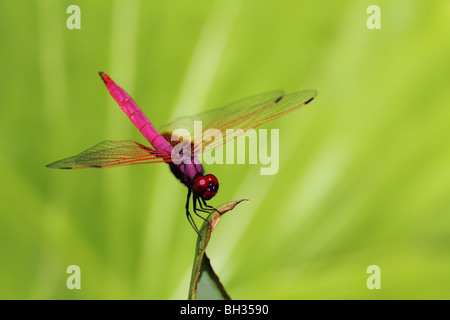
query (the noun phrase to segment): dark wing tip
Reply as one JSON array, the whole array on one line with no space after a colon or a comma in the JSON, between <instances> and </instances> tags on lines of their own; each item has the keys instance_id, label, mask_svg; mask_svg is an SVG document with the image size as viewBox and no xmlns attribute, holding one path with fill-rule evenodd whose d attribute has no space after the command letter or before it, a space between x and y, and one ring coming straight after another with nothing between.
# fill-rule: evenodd
<instances>
[{"instance_id":1,"label":"dark wing tip","mask_svg":"<svg viewBox=\"0 0 450 320\"><path fill-rule=\"evenodd\" d=\"M304 103L306 105L312 101L313 99L314 101L314 97L311 98Z\"/></svg>"},{"instance_id":2,"label":"dark wing tip","mask_svg":"<svg viewBox=\"0 0 450 320\"><path fill-rule=\"evenodd\" d=\"M274 102L275 103L277 103L284 97L282 96L278 97Z\"/></svg>"},{"instance_id":3,"label":"dark wing tip","mask_svg":"<svg viewBox=\"0 0 450 320\"><path fill-rule=\"evenodd\" d=\"M306 105L316 98L318 93L316 90L311 90L313 94L314 95L303 104Z\"/></svg>"}]
</instances>

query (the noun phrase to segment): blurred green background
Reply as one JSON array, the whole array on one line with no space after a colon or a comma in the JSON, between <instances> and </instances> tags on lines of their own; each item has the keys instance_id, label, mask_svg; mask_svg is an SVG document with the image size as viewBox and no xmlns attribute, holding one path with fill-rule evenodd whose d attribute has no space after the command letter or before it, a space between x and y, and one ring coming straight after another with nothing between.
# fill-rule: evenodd
<instances>
[{"instance_id":1,"label":"blurred green background","mask_svg":"<svg viewBox=\"0 0 450 320\"><path fill-rule=\"evenodd\" d=\"M233 299L450 299L450 153L448 142L450 135L450 2L445 0L307 1L216 0L212 1L23 1L1 0L0 5L0 132L0 299L186 299L194 254L195 236L184 215L186 188L173 177L165 164L158 164L98 170L65 171L45 169L46 164L78 153L100 141L132 139L145 144L145 140L111 98L97 72L104 71L131 94L157 128L179 116L212 109L256 93L277 89L289 92L312 88L320 93L311 105L268 124L265 128L280 128L280 170L276 176L260 176L258 165L216 165L205 167L220 179L220 192L210 203L214 205L241 198L251 199L223 217L206 252L222 282ZM81 267L81 290L68 290L66 268L73 263ZM81 8L81 30L68 30L66 8L73 3ZM368 30L366 8L374 3L381 8L381 30ZM368 290L366 267L375 264L381 268L381 290Z\"/></svg>"}]
</instances>

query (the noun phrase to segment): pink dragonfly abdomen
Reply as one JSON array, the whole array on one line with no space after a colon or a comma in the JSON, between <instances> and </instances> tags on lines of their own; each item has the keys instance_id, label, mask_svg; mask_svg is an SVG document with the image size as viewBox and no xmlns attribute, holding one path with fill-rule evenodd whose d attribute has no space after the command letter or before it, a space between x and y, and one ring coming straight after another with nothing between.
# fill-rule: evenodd
<instances>
[{"instance_id":1,"label":"pink dragonfly abdomen","mask_svg":"<svg viewBox=\"0 0 450 320\"><path fill-rule=\"evenodd\" d=\"M172 138L170 136L164 137L159 133L143 113L139 107L129 95L106 74L100 71L99 73L111 95L146 139L147 139L156 150L162 152L162 154L171 154L173 147L169 142ZM203 175L203 168L201 164L189 163L177 165L173 163L169 162L172 171L177 178L187 186L191 186L196 176Z\"/></svg>"},{"instance_id":2,"label":"pink dragonfly abdomen","mask_svg":"<svg viewBox=\"0 0 450 320\"><path fill-rule=\"evenodd\" d=\"M133 123L139 130L142 134L151 144L155 149L168 152L171 152L172 147L159 133L143 113L141 110L129 95L120 87L106 74L100 71L99 73L111 95L119 105L121 108L128 116Z\"/></svg>"}]
</instances>

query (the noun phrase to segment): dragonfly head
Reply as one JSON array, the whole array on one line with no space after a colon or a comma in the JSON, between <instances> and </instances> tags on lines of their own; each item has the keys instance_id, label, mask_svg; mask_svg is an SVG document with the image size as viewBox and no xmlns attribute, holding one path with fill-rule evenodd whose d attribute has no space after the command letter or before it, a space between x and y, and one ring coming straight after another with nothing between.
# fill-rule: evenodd
<instances>
[{"instance_id":1,"label":"dragonfly head","mask_svg":"<svg viewBox=\"0 0 450 320\"><path fill-rule=\"evenodd\" d=\"M205 175L207 176L199 176L195 178L193 186L193 191L195 195L204 199L205 200L209 200L218 192L219 184L217 179L214 175L210 174Z\"/></svg>"}]
</instances>

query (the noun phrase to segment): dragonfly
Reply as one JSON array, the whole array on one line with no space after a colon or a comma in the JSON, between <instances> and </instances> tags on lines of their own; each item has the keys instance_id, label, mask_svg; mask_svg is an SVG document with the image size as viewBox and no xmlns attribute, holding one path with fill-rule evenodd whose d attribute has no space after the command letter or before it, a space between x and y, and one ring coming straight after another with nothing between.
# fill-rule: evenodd
<instances>
[{"instance_id":1,"label":"dragonfly","mask_svg":"<svg viewBox=\"0 0 450 320\"><path fill-rule=\"evenodd\" d=\"M270 121L287 114L308 104L318 95L316 90L305 90L285 95L283 91L272 91L248 97L218 109L204 112L194 116L187 116L179 118L157 130L127 92L119 86L105 72L98 72L111 96L152 146L147 146L131 140L116 141L108 140L101 142L77 155L47 164L47 168L62 169L102 168L152 163L167 163L174 176L188 188L185 210L187 219L194 230L200 236L199 230L190 212L190 204L192 198L192 211L199 217L205 221L200 212L207 213L217 209L206 203L216 195L219 189L219 182L214 174L206 174L202 165L195 156L211 148L211 144L203 144L199 145L189 141L192 153L184 156L182 151L174 157L174 151L179 141L173 139L172 134L176 129L184 128L189 132L193 132L194 121L201 121L203 133L213 128L223 133L221 141L214 141L214 149L244 133L249 129L253 129ZM243 129L234 131L234 135L227 134L227 129Z\"/></svg>"}]
</instances>

